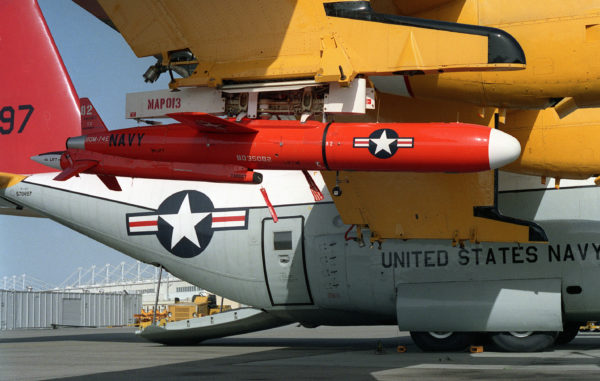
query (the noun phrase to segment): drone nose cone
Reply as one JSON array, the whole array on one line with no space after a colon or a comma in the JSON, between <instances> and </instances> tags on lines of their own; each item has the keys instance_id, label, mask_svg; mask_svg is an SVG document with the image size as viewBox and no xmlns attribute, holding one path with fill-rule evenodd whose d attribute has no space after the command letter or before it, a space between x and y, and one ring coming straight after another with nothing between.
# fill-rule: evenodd
<instances>
[{"instance_id":1,"label":"drone nose cone","mask_svg":"<svg viewBox=\"0 0 600 381\"><path fill-rule=\"evenodd\" d=\"M47 153L44 153L36 156L32 156L31 159L32 160L43 165L50 167L55 169L62 170L60 163L60 159L63 153L64 152L51 152Z\"/></svg>"},{"instance_id":2,"label":"drone nose cone","mask_svg":"<svg viewBox=\"0 0 600 381\"><path fill-rule=\"evenodd\" d=\"M518 140L512 136L496 129L491 129L489 139L488 153L490 169L500 168L516 160L521 155L521 146Z\"/></svg>"}]
</instances>

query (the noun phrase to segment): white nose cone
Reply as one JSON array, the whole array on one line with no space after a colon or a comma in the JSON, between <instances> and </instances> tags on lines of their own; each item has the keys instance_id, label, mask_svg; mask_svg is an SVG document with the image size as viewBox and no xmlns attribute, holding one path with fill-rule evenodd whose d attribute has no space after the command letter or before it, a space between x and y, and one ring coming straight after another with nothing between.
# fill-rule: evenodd
<instances>
[{"instance_id":1,"label":"white nose cone","mask_svg":"<svg viewBox=\"0 0 600 381\"><path fill-rule=\"evenodd\" d=\"M510 135L496 129L491 129L489 139L488 153L490 169L494 169L502 167L516 160L520 156L521 148L519 141Z\"/></svg>"},{"instance_id":2,"label":"white nose cone","mask_svg":"<svg viewBox=\"0 0 600 381\"><path fill-rule=\"evenodd\" d=\"M60 159L63 153L64 152L49 152L51 153L46 153L31 157L31 160L41 164L55 169L62 170L60 163Z\"/></svg>"}]
</instances>

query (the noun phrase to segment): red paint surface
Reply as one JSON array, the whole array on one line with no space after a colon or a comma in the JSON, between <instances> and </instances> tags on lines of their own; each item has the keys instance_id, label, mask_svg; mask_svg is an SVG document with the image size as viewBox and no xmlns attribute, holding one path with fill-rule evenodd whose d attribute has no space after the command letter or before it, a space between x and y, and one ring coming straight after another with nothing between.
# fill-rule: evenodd
<instances>
[{"instance_id":1,"label":"red paint surface","mask_svg":"<svg viewBox=\"0 0 600 381\"><path fill-rule=\"evenodd\" d=\"M86 163L94 161L96 165L82 171L86 173L99 174L108 174L117 176L182 180L251 183L255 172L247 170L245 167L237 165L202 163L185 163L134 159L75 149L70 149L61 158L61 166L66 172L81 162ZM73 163L68 160L67 155Z\"/></svg>"},{"instance_id":2,"label":"red paint surface","mask_svg":"<svg viewBox=\"0 0 600 381\"><path fill-rule=\"evenodd\" d=\"M245 221L245 216L229 216L225 217L213 217L212 220L213 223L218 222L241 222Z\"/></svg>"},{"instance_id":3,"label":"red paint surface","mask_svg":"<svg viewBox=\"0 0 600 381\"><path fill-rule=\"evenodd\" d=\"M10 106L15 110L14 125L11 131L10 123L0 120L0 171L24 174L43 172L52 172L56 170L30 160L30 157L44 152L64 150L66 137L80 134L80 111L77 96L37 3L33 0L2 0L0 4L0 55L4 58L0 59L0 110ZM19 132L27 112L19 107L30 105L34 108L24 128ZM1 117L8 119L8 113L7 108Z\"/></svg>"},{"instance_id":4,"label":"red paint surface","mask_svg":"<svg viewBox=\"0 0 600 381\"><path fill-rule=\"evenodd\" d=\"M196 163L226 165L235 165L250 169L364 170L381 171L452 172L469 172L489 169L488 143L490 131L489 127L457 123L332 123L324 135L325 124L312 121L302 124L296 121L246 120L241 123L250 132L207 132L194 126L179 124L132 128L105 133L88 135L85 142L86 151L104 154L122 158L153 162ZM354 148L354 138L368 138L375 130L392 129L402 138L409 137L414 139L414 148L398 148L394 155L386 159L377 158L369 152L369 148ZM325 159L323 155L323 144L325 148Z\"/></svg>"},{"instance_id":5,"label":"red paint surface","mask_svg":"<svg viewBox=\"0 0 600 381\"><path fill-rule=\"evenodd\" d=\"M157 226L157 221L140 221L136 222L130 222L129 225L131 227L142 227L153 226Z\"/></svg>"}]
</instances>

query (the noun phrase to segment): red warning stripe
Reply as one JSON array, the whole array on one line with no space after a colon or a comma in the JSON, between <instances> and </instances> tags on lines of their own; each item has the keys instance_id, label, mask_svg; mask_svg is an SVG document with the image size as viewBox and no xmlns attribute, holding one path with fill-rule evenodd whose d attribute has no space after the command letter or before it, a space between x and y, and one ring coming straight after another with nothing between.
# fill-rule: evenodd
<instances>
[{"instance_id":1,"label":"red warning stripe","mask_svg":"<svg viewBox=\"0 0 600 381\"><path fill-rule=\"evenodd\" d=\"M155 220L151 221L144 221L130 222L129 225L131 227L138 227L153 226L157 226L157 221Z\"/></svg>"},{"instance_id":2,"label":"red warning stripe","mask_svg":"<svg viewBox=\"0 0 600 381\"><path fill-rule=\"evenodd\" d=\"M212 220L213 224L215 222L244 222L245 220L245 215L240 215L242 216L233 216L217 217L213 217Z\"/></svg>"}]
</instances>

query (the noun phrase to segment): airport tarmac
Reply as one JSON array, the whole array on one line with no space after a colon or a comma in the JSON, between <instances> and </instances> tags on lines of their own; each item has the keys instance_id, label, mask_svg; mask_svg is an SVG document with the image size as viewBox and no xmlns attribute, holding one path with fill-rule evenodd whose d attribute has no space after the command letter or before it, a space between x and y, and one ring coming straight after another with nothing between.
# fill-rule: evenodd
<instances>
[{"instance_id":1,"label":"airport tarmac","mask_svg":"<svg viewBox=\"0 0 600 381\"><path fill-rule=\"evenodd\" d=\"M424 353L415 346L406 332L399 332L394 326L364 327L320 327L311 329L291 325L266 331L207 341L203 345L170 347L148 342L134 335L134 328L65 328L50 330L0 331L0 380L34 380L58 378L115 380L160 379L259 380L398 380L410 380L521 379L583 380L600 378L600 334L582 333L568 345L544 353L520 354L495 352L488 348L482 353ZM397 348L400 344L407 347L407 353L398 353ZM383 346L383 353L376 352L379 341Z\"/></svg>"}]
</instances>

